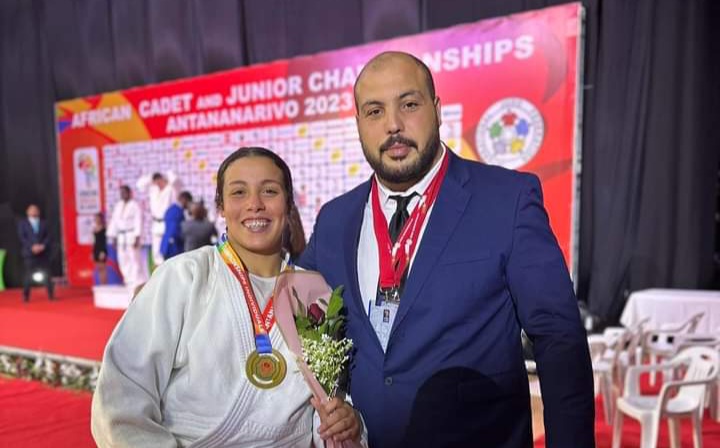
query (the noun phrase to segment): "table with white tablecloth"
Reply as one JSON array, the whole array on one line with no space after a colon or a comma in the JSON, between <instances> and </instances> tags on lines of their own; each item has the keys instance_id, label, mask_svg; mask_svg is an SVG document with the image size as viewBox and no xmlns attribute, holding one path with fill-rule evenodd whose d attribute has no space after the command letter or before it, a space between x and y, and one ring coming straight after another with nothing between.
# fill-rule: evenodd
<instances>
[{"instance_id":1,"label":"table with white tablecloth","mask_svg":"<svg viewBox=\"0 0 720 448\"><path fill-rule=\"evenodd\" d=\"M692 316L700 312L705 313L696 330L697 333L714 333L720 331L720 291L706 290L664 289L648 289L634 292L630 295L623 311L620 321L624 326L632 328L643 318L649 317L650 321L645 327L651 329L658 329L665 324L680 324L685 322Z\"/></svg>"}]
</instances>

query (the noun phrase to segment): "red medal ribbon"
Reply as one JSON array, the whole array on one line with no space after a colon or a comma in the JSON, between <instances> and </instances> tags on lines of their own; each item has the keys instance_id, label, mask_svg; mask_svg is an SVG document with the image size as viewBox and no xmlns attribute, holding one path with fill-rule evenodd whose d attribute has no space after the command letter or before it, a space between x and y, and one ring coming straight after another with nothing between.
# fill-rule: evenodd
<instances>
[{"instance_id":1,"label":"red medal ribbon","mask_svg":"<svg viewBox=\"0 0 720 448\"><path fill-rule=\"evenodd\" d=\"M446 149L446 153L442 161L440 168L420 198L420 201L404 225L394 245L391 241L388 229L388 224L380 204L379 191L376 178L374 175L371 187L371 195L374 230L378 246L380 274L379 279L380 290L386 290L399 287L401 279L415 251L419 239L419 235L428 213L438 194L449 164L449 156Z\"/></svg>"},{"instance_id":2,"label":"red medal ribbon","mask_svg":"<svg viewBox=\"0 0 720 448\"><path fill-rule=\"evenodd\" d=\"M260 342L263 346L270 343L269 336L269 332L272 328L275 322L273 302L272 295L261 314L257 299L252 288L246 268L231 246L225 234L223 236L217 247L220 254L228 267L237 279L241 285L249 312L253 321L256 345ZM266 353L266 348L257 346L258 352L262 353ZM286 269L290 268L289 264Z\"/></svg>"}]
</instances>

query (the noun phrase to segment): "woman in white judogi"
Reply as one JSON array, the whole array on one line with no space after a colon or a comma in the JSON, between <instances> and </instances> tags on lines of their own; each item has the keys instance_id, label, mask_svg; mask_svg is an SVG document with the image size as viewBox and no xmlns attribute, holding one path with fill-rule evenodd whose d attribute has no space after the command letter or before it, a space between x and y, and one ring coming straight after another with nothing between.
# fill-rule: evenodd
<instances>
[{"instance_id":1,"label":"woman in white judogi","mask_svg":"<svg viewBox=\"0 0 720 448\"><path fill-rule=\"evenodd\" d=\"M106 234L117 250L118 264L123 277L124 284L133 289L145 282L147 278L146 270L143 264L140 244L142 228L142 213L138 203L132 197L132 193L128 185L121 185L120 190L121 200L116 203L113 210Z\"/></svg>"},{"instance_id":2,"label":"woman in white judogi","mask_svg":"<svg viewBox=\"0 0 720 448\"><path fill-rule=\"evenodd\" d=\"M270 310L268 303L278 275L286 267L283 246L293 255L304 246L304 237L292 196L292 181L286 164L272 152L261 148L241 148L226 159L219 169L216 203L227 222L226 243L218 247L205 247L174 257L158 268L128 309L107 345L92 408L92 433L99 447L226 447L300 447L323 446L323 436L341 440L366 441L360 417L350 405L336 398L314 410L310 402L311 392L297 368L277 326L270 326L269 339L275 360L286 360L284 378L278 364L269 363L269 376L257 375L247 368L261 351L253 310ZM260 319L260 327L270 322Z\"/></svg>"}]
</instances>

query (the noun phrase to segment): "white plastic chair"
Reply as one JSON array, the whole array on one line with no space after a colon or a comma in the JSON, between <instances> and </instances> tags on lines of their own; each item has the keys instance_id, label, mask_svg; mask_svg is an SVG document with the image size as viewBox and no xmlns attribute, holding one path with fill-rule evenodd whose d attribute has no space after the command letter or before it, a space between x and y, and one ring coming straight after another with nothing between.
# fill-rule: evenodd
<instances>
[{"instance_id":1,"label":"white plastic chair","mask_svg":"<svg viewBox=\"0 0 720 448\"><path fill-rule=\"evenodd\" d=\"M592 360L593 370L598 386L598 391L603 399L603 414L606 422L611 425L614 412L614 404L617 396L621 395L626 370L629 366L641 363L641 344L644 333L644 326L650 319L646 318L641 321L632 329L627 329L620 327L608 327L602 335L589 335L588 340Z\"/></svg>"},{"instance_id":2,"label":"white plastic chair","mask_svg":"<svg viewBox=\"0 0 720 448\"><path fill-rule=\"evenodd\" d=\"M620 351L616 349L625 342L629 333L623 333L622 336L615 341L612 346L608 346L606 340L600 335L592 335L588 338L588 342L591 355L593 372L597 383L597 391L602 397L604 418L607 423L611 424L614 411L613 405L616 393L614 386L614 381L616 374L617 356Z\"/></svg>"},{"instance_id":3,"label":"white plastic chair","mask_svg":"<svg viewBox=\"0 0 720 448\"><path fill-rule=\"evenodd\" d=\"M706 389L716 380L720 366L720 357L717 350L707 347L690 347L681 351L668 363L652 365L633 366L629 368L623 396L617 400L613 426L612 448L620 448L623 418L627 415L639 421L641 425L641 448L656 448L661 418L668 418L671 448L679 448L680 418L690 417L692 421L694 448L702 448L702 431L701 424L705 401ZM672 371L680 374L682 378L664 383L658 396L645 396L640 394L639 380L641 373L657 371L657 370Z\"/></svg>"},{"instance_id":4,"label":"white plastic chair","mask_svg":"<svg viewBox=\"0 0 720 448\"><path fill-rule=\"evenodd\" d=\"M684 348L701 346L711 348L716 350L720 350L720 331L716 334L711 333L703 334L696 333L680 335L676 343L677 347L677 352L681 352ZM706 407L709 407L710 413L710 417L714 420L720 422L720 371L718 377L708 388L706 395Z\"/></svg>"},{"instance_id":5,"label":"white plastic chair","mask_svg":"<svg viewBox=\"0 0 720 448\"><path fill-rule=\"evenodd\" d=\"M720 422L720 373L718 377L709 388L708 395L708 402L710 413L711 418L716 422ZM718 342L715 346L716 349L720 350L720 327L718 327L715 332L714 336Z\"/></svg>"},{"instance_id":6,"label":"white plastic chair","mask_svg":"<svg viewBox=\"0 0 720 448\"><path fill-rule=\"evenodd\" d=\"M679 343L682 335L693 334L704 316L704 312L699 312L689 318L685 322L679 323L667 323L662 325L660 329L647 332L643 344L643 351L649 355L649 364L657 364L662 359L668 358L672 356L677 352ZM656 383L658 372L654 372L650 377L650 386Z\"/></svg>"}]
</instances>

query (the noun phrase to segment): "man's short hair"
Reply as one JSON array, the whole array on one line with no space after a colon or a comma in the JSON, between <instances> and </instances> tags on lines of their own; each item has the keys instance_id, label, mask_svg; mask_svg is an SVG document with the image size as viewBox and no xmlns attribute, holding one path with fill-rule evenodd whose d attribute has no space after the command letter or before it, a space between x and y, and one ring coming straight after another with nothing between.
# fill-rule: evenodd
<instances>
[{"instance_id":1,"label":"man's short hair","mask_svg":"<svg viewBox=\"0 0 720 448\"><path fill-rule=\"evenodd\" d=\"M152 176L152 181L157 181L165 178L164 175L158 172L154 172Z\"/></svg>"},{"instance_id":2,"label":"man's short hair","mask_svg":"<svg viewBox=\"0 0 720 448\"><path fill-rule=\"evenodd\" d=\"M179 199L184 200L188 201L186 202L191 202L193 201L193 197L191 193L188 191L181 191L183 192L179 193Z\"/></svg>"},{"instance_id":3,"label":"man's short hair","mask_svg":"<svg viewBox=\"0 0 720 448\"><path fill-rule=\"evenodd\" d=\"M380 60L392 57L404 56L410 59L422 72L426 80L426 86L430 94L430 99L434 101L436 97L436 93L433 76L428 66L421 60L412 54L398 51L387 51L374 56L363 68L360 72L355 82L353 89L354 98L355 100L356 112L359 112L359 107L357 99L357 86L365 71L369 67L376 64Z\"/></svg>"}]
</instances>

